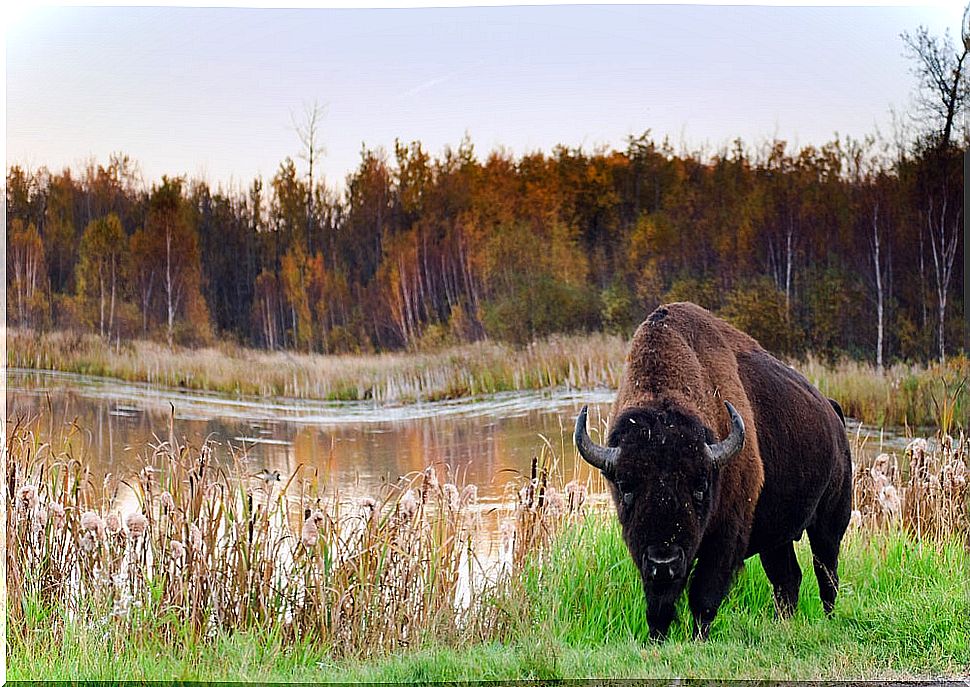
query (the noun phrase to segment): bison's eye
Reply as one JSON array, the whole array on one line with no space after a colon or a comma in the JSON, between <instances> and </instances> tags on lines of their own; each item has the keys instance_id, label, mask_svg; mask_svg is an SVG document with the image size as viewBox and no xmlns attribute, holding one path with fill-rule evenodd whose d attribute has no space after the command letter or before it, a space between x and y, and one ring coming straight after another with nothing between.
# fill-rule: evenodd
<instances>
[{"instance_id":1,"label":"bison's eye","mask_svg":"<svg viewBox=\"0 0 970 687\"><path fill-rule=\"evenodd\" d=\"M695 501L699 504L703 503L707 492L708 486L707 481L703 480L705 481L699 482L695 485L695 489L693 493L693 497Z\"/></svg>"},{"instance_id":2,"label":"bison's eye","mask_svg":"<svg viewBox=\"0 0 970 687\"><path fill-rule=\"evenodd\" d=\"M634 499L634 495L632 489L629 484L619 480L615 480L615 485L620 495L621 500L624 506L628 507L632 506Z\"/></svg>"}]
</instances>

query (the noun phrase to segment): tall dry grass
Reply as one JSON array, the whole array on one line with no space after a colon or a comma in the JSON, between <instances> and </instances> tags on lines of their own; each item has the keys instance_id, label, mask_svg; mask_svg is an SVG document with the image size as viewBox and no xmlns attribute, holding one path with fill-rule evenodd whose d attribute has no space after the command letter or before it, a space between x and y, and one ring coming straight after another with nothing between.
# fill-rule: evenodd
<instances>
[{"instance_id":1,"label":"tall dry grass","mask_svg":"<svg viewBox=\"0 0 970 687\"><path fill-rule=\"evenodd\" d=\"M152 341L134 341L111 345L96 335L11 329L7 331L7 362L10 367L73 372L158 385L228 393L328 400L373 400L384 403L442 400L499 392L561 387L580 388L617 388L623 368L627 344L621 337L602 334L553 337L519 349L494 342L482 342L427 352L337 356L263 351L226 344L204 349L170 348ZM792 364L826 395L839 401L847 415L874 426L942 427L949 433L952 427L966 429L970 411L970 358L956 355L943 366L897 363L880 372L868 363L845 359L831 366L813 357Z\"/></svg>"},{"instance_id":2,"label":"tall dry grass","mask_svg":"<svg viewBox=\"0 0 970 687\"><path fill-rule=\"evenodd\" d=\"M39 332L23 329L7 329L7 364L11 367L72 372L173 387L243 394L329 400L373 400L384 403L439 400L499 392L566 386L574 388L615 387L622 371L626 343L619 337L604 334L554 337L520 349L493 342L479 342L427 353L390 353L363 355L326 355L263 351L225 344L215 348L171 348L151 341L132 341L111 345L96 335L65 332Z\"/></svg>"},{"instance_id":3,"label":"tall dry grass","mask_svg":"<svg viewBox=\"0 0 970 687\"><path fill-rule=\"evenodd\" d=\"M80 429L71 425L51 441L40 441L35 422L17 421L9 430L7 545L9 626L13 632L31 632L40 614L49 620L51 632L77 620L115 636L137 638L142 627L169 640L189 634L196 640L250 628L269 633L286 642L319 642L336 656L364 656L433 640L452 645L504 637L521 618L508 590L524 565L543 551L556 531L586 508L587 484L556 485L551 444L539 453L529 475L510 475L508 507L487 508L478 503L476 487L441 480L435 466L401 479L370 499L344 500L317 470L300 468L284 482L246 475L241 455L230 466L214 464L208 443L195 447L170 441L149 447L139 473L95 479L85 456L74 453L72 437ZM501 542L488 541L484 518L500 519Z\"/></svg>"},{"instance_id":4,"label":"tall dry grass","mask_svg":"<svg viewBox=\"0 0 970 687\"><path fill-rule=\"evenodd\" d=\"M510 474L505 505L486 507L478 503L476 486L458 484L433 466L390 484L372 498L348 501L328 484L326 475L302 465L282 482L245 474L244 456L236 455L230 465L215 464L207 443L197 447L169 441L146 448L143 468L136 474L95 477L87 457L74 451L76 426L50 424L42 441L39 419L15 422L8 430L7 590L9 630L25 641L30 632L58 633L67 625L87 627L114 642L185 638L200 641L246 629L266 633L285 645L317 644L336 657L373 655L429 643L454 647L518 637L537 622L523 602L523 584L533 584L564 525L581 522L590 510L606 503L601 480L561 482L567 448L543 442L528 474ZM970 530L968 471L970 440L962 435L937 441L913 440L902 457L886 454L854 469L852 529L864 532L903 530L920 543L966 541ZM487 534L498 530L498 542Z\"/></svg>"},{"instance_id":5,"label":"tall dry grass","mask_svg":"<svg viewBox=\"0 0 970 687\"><path fill-rule=\"evenodd\" d=\"M943 365L933 363L927 366L898 362L880 371L870 364L845 358L834 365L828 365L813 357L793 365L801 372L825 395L838 401L847 415L874 426L936 427L949 434L954 428L970 429L970 395L967 391L967 381L970 377L970 359L965 356L953 356Z\"/></svg>"}]
</instances>

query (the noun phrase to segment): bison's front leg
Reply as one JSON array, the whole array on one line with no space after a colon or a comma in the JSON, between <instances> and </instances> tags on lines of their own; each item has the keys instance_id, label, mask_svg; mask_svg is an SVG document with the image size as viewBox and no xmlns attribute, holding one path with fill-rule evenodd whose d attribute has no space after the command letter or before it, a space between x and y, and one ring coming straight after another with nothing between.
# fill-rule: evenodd
<instances>
[{"instance_id":1,"label":"bison's front leg","mask_svg":"<svg viewBox=\"0 0 970 687\"><path fill-rule=\"evenodd\" d=\"M690 608L694 621L694 637L700 639L706 639L709 633L711 624L722 602L729 590L735 575L741 564L737 557L722 555L727 552L722 550L720 555L700 555L697 561L688 595Z\"/></svg>"},{"instance_id":2,"label":"bison's front leg","mask_svg":"<svg viewBox=\"0 0 970 687\"><path fill-rule=\"evenodd\" d=\"M647 604L647 619L649 628L650 638L656 641L663 641L667 638L670 626L676 615L676 602L683 591L686 580L681 580L660 586L649 580L644 580L644 587Z\"/></svg>"}]
</instances>

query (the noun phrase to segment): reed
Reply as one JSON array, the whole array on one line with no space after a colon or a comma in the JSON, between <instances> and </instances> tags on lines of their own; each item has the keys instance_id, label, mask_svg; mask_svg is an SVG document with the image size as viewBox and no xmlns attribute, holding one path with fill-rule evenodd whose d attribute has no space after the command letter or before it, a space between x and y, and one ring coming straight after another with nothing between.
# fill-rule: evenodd
<instances>
[{"instance_id":1,"label":"reed","mask_svg":"<svg viewBox=\"0 0 970 687\"><path fill-rule=\"evenodd\" d=\"M618 336L595 334L554 337L520 348L489 341L446 348L437 351L335 356L249 349L227 343L207 349L171 348L148 340L109 344L96 335L65 332L39 332L16 328L7 330L7 365L14 368L64 371L156 385L235 394L330 400L371 400L383 403L402 403L451 399L500 392L566 387L575 389L616 388L622 375L627 343ZM867 363L846 359L831 365L812 357L791 363L826 395L839 401L847 415L874 426L945 427L945 432L967 428L970 400L966 379L970 378L970 358L956 355L943 366L897 363L881 371Z\"/></svg>"},{"instance_id":2,"label":"reed","mask_svg":"<svg viewBox=\"0 0 970 687\"><path fill-rule=\"evenodd\" d=\"M358 355L328 355L262 351L224 343L217 348L172 348L150 341L132 341L111 345L96 335L65 332L38 332L22 329L7 329L7 361L8 367L72 372L164 386L237 394L330 400L372 400L384 403L442 400L490 393L566 386L572 388L616 387L623 367L625 344L621 338L603 334L555 337L521 348L486 341L429 352Z\"/></svg>"},{"instance_id":3,"label":"reed","mask_svg":"<svg viewBox=\"0 0 970 687\"><path fill-rule=\"evenodd\" d=\"M516 646L519 676L581 676L580 647L624 646L647 636L637 574L625 551L600 480L578 480L569 440L543 440L528 473L511 475L504 504L487 507L478 502L476 486L460 484L434 466L396 481L371 498L347 500L329 484L325 473L302 466L281 483L245 474L245 455L232 453L229 464L215 464L208 444L193 446L172 440L145 447L142 468L136 474L96 476L87 457L75 449L78 426L35 418L8 426L7 592L8 638L21 661L37 647L97 645L97 651L129 655L145 646L208 652L239 639L309 656L353 679L387 679L387 673L354 672L356 666L397 660L435 646L437 652L486 651L489 646ZM968 437L911 443L903 456L884 455L854 470L854 516L847 542L846 603L858 609L867 576L896 576L885 584L898 596L909 564L943 571L965 560L970 524L967 483ZM740 666L749 658L750 634L763 632L772 604L768 582L745 574L729 599L713 641L738 642ZM657 659L682 666L690 630L683 624ZM941 586L940 611L957 614L946 622L966 625L965 606L953 607ZM943 645L933 644L912 660L927 662ZM887 551L897 558L868 563L873 550ZM497 544L488 540L486 522L501 533ZM632 662L618 671L609 674L636 674ZM145 677L140 673L108 673L106 677ZM907 621L896 612L893 627L907 627ZM206 678L231 674L216 666ZM946 644L950 651L967 651L965 644ZM811 677L811 665L790 674ZM917 588L912 603L925 597L925 587ZM720 674L716 655L706 665ZM817 629L799 629L817 639ZM561 665L556 656L574 657Z\"/></svg>"},{"instance_id":4,"label":"reed","mask_svg":"<svg viewBox=\"0 0 970 687\"><path fill-rule=\"evenodd\" d=\"M878 427L892 426L927 427L942 428L945 434L957 428L968 429L967 423L970 418L970 395L966 391L967 380L970 376L970 358L963 355L950 358L945 365L934 363L927 366L897 362L881 371L870 364L844 359L833 365L828 365L813 357L794 365L825 395L838 401L842 406L846 415Z\"/></svg>"},{"instance_id":5,"label":"reed","mask_svg":"<svg viewBox=\"0 0 970 687\"><path fill-rule=\"evenodd\" d=\"M332 489L321 471L299 467L285 483L245 475L245 457L230 451L231 465L215 465L209 443L196 447L172 440L148 447L139 473L96 479L85 457L74 454L75 425L49 440L39 440L35 422L15 421L9 432L7 541L9 621L12 632L30 632L31 609L46 609L56 634L68 618L112 629L119 635L137 636L140 625L170 638L187 632L197 639L252 629L272 633L286 643L315 642L338 657L398 650L431 639L455 646L470 639L502 637L508 630L507 587L525 564L545 548L555 532L584 509L587 485L556 483L551 444L538 454L531 472L511 482L509 506L489 509L478 503L476 486L439 480L436 467L404 477L374 497L350 502ZM490 543L484 535L484 518L500 518L503 536L497 562L487 558Z\"/></svg>"}]
</instances>

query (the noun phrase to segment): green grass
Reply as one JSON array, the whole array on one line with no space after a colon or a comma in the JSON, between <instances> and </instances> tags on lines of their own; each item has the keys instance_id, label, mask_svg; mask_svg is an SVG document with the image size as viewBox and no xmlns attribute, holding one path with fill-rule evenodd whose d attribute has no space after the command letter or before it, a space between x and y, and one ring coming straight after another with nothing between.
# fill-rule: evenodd
<instances>
[{"instance_id":1,"label":"green grass","mask_svg":"<svg viewBox=\"0 0 970 687\"><path fill-rule=\"evenodd\" d=\"M141 628L130 636L109 627L84 627L70 621L54 623L61 630L51 633L51 619L39 608L30 609L21 632L8 627L7 678L14 680L49 679L136 680L140 679L405 682L480 679L544 679L598 677L670 677L806 679L894 678L967 675L970 671L970 553L961 541L921 545L901 533L850 534L845 541L840 569L843 585L833 617L824 617L805 541L796 546L804 575L798 611L790 620L775 619L771 591L758 559L749 560L716 619L707 642L689 640L690 622L683 607L666 644L648 641L643 599L635 569L612 517L593 516L564 530L542 565L528 567L503 602L510 619L506 636L482 641L466 638L463 645L442 646L421 642L393 654L333 661L324 647L289 642L252 631L197 642L186 636L165 639ZM138 622L160 622L145 608Z\"/></svg>"}]
</instances>

